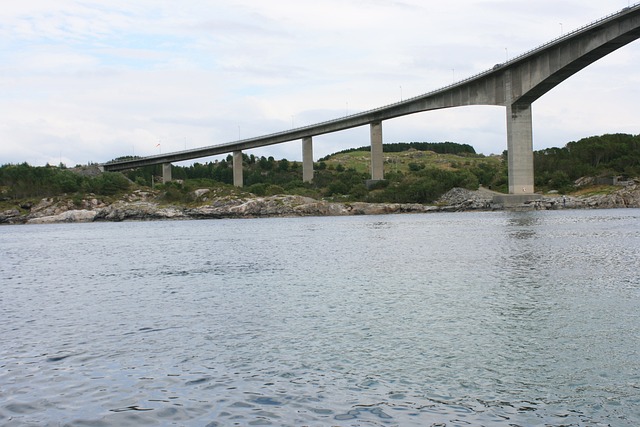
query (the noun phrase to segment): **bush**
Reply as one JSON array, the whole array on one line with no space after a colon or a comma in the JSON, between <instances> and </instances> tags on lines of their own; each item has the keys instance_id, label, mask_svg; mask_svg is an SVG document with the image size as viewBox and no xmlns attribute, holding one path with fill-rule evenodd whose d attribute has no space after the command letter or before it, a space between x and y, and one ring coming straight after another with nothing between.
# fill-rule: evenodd
<instances>
[{"instance_id":1,"label":"bush","mask_svg":"<svg viewBox=\"0 0 640 427\"><path fill-rule=\"evenodd\" d=\"M101 195L114 195L129 189L130 185L130 181L122 174L115 172L105 172L100 175L89 179L86 189L90 192Z\"/></svg>"},{"instance_id":2,"label":"bush","mask_svg":"<svg viewBox=\"0 0 640 427\"><path fill-rule=\"evenodd\" d=\"M330 183L326 190L324 194L327 196L340 195L345 195L349 193L349 187L344 182L340 181L335 181L331 183Z\"/></svg>"},{"instance_id":3,"label":"bush","mask_svg":"<svg viewBox=\"0 0 640 427\"><path fill-rule=\"evenodd\" d=\"M266 188L265 193L265 195L268 196L278 195L285 194L284 188L280 186L276 185L270 185Z\"/></svg>"},{"instance_id":4,"label":"bush","mask_svg":"<svg viewBox=\"0 0 640 427\"><path fill-rule=\"evenodd\" d=\"M53 177L53 184L57 191L61 193L74 193L80 190L81 186L81 177L72 173L68 171L61 171Z\"/></svg>"},{"instance_id":5,"label":"bush","mask_svg":"<svg viewBox=\"0 0 640 427\"><path fill-rule=\"evenodd\" d=\"M287 159L283 159L278 162L278 168L279 170L284 172L289 171L290 167L290 164L288 160Z\"/></svg>"},{"instance_id":6,"label":"bush","mask_svg":"<svg viewBox=\"0 0 640 427\"><path fill-rule=\"evenodd\" d=\"M247 187L247 191L254 194L254 195L262 197L266 195L268 185L264 183L257 183Z\"/></svg>"},{"instance_id":7,"label":"bush","mask_svg":"<svg viewBox=\"0 0 640 427\"><path fill-rule=\"evenodd\" d=\"M141 176L137 176L134 181L136 185L141 186L147 186L149 185L147 181Z\"/></svg>"}]
</instances>

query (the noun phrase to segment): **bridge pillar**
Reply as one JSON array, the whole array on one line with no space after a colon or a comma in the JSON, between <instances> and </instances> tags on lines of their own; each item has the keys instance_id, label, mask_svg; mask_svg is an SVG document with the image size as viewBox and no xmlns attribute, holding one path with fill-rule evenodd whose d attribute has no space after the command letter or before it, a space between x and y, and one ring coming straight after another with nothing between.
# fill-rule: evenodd
<instances>
[{"instance_id":1,"label":"bridge pillar","mask_svg":"<svg viewBox=\"0 0 640 427\"><path fill-rule=\"evenodd\" d=\"M243 160L242 151L238 150L233 152L233 182L236 187L243 187Z\"/></svg>"},{"instance_id":2,"label":"bridge pillar","mask_svg":"<svg viewBox=\"0 0 640 427\"><path fill-rule=\"evenodd\" d=\"M162 175L163 183L167 183L172 181L171 164L172 163L163 163L162 166Z\"/></svg>"},{"instance_id":3,"label":"bridge pillar","mask_svg":"<svg viewBox=\"0 0 640 427\"><path fill-rule=\"evenodd\" d=\"M526 194L533 195L534 191L533 139L532 120L532 113L531 104L524 104L514 103L507 106L507 133L508 167L509 194L516 194L521 195Z\"/></svg>"},{"instance_id":4,"label":"bridge pillar","mask_svg":"<svg viewBox=\"0 0 640 427\"><path fill-rule=\"evenodd\" d=\"M381 121L370 123L371 152L371 181L384 180L384 165L383 150L382 127Z\"/></svg>"},{"instance_id":5,"label":"bridge pillar","mask_svg":"<svg viewBox=\"0 0 640 427\"><path fill-rule=\"evenodd\" d=\"M312 137L306 137L302 139L302 151L303 163L303 182L312 182L314 174L313 165L313 148Z\"/></svg>"}]
</instances>

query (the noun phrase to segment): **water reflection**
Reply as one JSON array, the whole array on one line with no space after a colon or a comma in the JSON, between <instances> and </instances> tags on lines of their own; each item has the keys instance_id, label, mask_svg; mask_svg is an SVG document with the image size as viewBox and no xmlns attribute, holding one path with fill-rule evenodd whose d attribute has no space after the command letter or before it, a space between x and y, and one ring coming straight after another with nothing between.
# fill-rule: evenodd
<instances>
[{"instance_id":1,"label":"water reflection","mask_svg":"<svg viewBox=\"0 0 640 427\"><path fill-rule=\"evenodd\" d=\"M540 223L540 219L536 212L525 212L511 212L507 214L512 216L508 217L506 222L508 234L509 237L525 240L536 236L535 229Z\"/></svg>"},{"instance_id":2,"label":"water reflection","mask_svg":"<svg viewBox=\"0 0 640 427\"><path fill-rule=\"evenodd\" d=\"M392 223L387 221L376 221L367 224L367 228L377 230L388 229L392 227Z\"/></svg>"}]
</instances>

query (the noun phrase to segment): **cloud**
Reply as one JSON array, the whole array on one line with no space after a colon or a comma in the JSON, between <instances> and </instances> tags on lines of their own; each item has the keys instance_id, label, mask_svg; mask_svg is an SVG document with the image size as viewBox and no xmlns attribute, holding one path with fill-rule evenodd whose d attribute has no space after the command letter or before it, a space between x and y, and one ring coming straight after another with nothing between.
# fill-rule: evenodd
<instances>
[{"instance_id":1,"label":"cloud","mask_svg":"<svg viewBox=\"0 0 640 427\"><path fill-rule=\"evenodd\" d=\"M170 1L30 0L6 3L0 11L0 156L0 163L28 161L33 164L103 162L126 154L153 155L160 140L163 152L223 143L306 125L385 105L441 87L476 73L628 5L623 1L605 4L596 0L571 1L465 0L454 2L352 0L256 2L252 0ZM604 132L640 133L640 125L634 115L639 93L636 69L640 56L640 44L636 42L610 55L560 85L534 104L535 148L564 145L567 141ZM504 110L496 107L469 107L426 113L386 121L383 126L384 141L452 141L471 144L481 153L501 153L506 147ZM313 147L317 158L338 150L369 144L367 127L317 137ZM291 159L301 159L300 141L251 151Z\"/></svg>"}]
</instances>

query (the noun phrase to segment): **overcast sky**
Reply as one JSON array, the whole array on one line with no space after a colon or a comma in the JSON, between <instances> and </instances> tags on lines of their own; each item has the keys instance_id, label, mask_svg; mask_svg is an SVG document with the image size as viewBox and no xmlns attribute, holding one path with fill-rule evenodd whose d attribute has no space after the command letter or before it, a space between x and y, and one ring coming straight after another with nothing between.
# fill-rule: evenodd
<instances>
[{"instance_id":1,"label":"overcast sky","mask_svg":"<svg viewBox=\"0 0 640 427\"><path fill-rule=\"evenodd\" d=\"M118 0L22 0L3 3L0 13L0 164L26 162L37 165L65 163L69 166L91 162L104 162L123 155L149 155L223 143L290 129L374 108L428 92L473 75L568 32L630 5L628 0L437 0ZM534 148L561 147L570 141L597 134L620 132L639 134L640 72L640 40L607 56L566 81L533 104ZM465 107L417 114L383 122L384 143L418 141L467 143L483 154L500 153L506 149L506 123L504 107ZM369 144L369 128L364 127L314 138L314 159L340 150ZM253 150L246 153L300 160L301 142L294 142Z\"/></svg>"}]
</instances>

